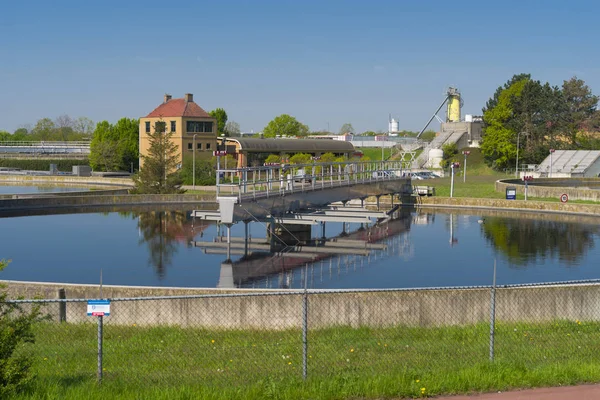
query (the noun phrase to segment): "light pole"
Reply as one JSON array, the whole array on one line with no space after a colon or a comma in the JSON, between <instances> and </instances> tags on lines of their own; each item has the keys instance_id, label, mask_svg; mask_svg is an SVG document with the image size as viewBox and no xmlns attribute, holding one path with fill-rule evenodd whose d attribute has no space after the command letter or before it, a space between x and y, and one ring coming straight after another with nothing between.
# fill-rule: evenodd
<instances>
[{"instance_id":1,"label":"light pole","mask_svg":"<svg viewBox=\"0 0 600 400\"><path fill-rule=\"evenodd\" d=\"M196 174L195 166L195 162L196 146L195 142L197 134L194 134L193 137L193 145L192 149L193 153L193 188L195 191L195 172Z\"/></svg>"},{"instance_id":2,"label":"light pole","mask_svg":"<svg viewBox=\"0 0 600 400\"><path fill-rule=\"evenodd\" d=\"M550 165L549 176L551 179L552 175L553 159L553 154L555 151L555 149L550 149Z\"/></svg>"},{"instance_id":3,"label":"light pole","mask_svg":"<svg viewBox=\"0 0 600 400\"><path fill-rule=\"evenodd\" d=\"M470 151L463 151L464 159L464 168L463 179L463 183L466 182L467 164L467 157L470 153Z\"/></svg>"},{"instance_id":4,"label":"light pole","mask_svg":"<svg viewBox=\"0 0 600 400\"><path fill-rule=\"evenodd\" d=\"M516 161L515 174L515 178L518 178L518 165L519 157L520 139L520 134L521 132L518 133L517 142L517 150Z\"/></svg>"},{"instance_id":5,"label":"light pole","mask_svg":"<svg viewBox=\"0 0 600 400\"><path fill-rule=\"evenodd\" d=\"M455 162L451 164L451 183L450 194L450 198L454 197L453 196L454 180L454 173L455 169L459 168L459 163L457 162Z\"/></svg>"}]
</instances>

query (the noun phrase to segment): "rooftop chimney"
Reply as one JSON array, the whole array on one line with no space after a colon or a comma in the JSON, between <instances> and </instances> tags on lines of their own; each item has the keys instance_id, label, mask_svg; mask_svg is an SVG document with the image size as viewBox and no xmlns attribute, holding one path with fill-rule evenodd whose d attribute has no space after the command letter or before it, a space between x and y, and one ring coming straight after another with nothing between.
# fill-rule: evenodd
<instances>
[{"instance_id":1,"label":"rooftop chimney","mask_svg":"<svg viewBox=\"0 0 600 400\"><path fill-rule=\"evenodd\" d=\"M193 94L189 93L186 93L184 96L186 102L193 102Z\"/></svg>"},{"instance_id":2,"label":"rooftop chimney","mask_svg":"<svg viewBox=\"0 0 600 400\"><path fill-rule=\"evenodd\" d=\"M169 94L165 94L164 97L164 103L166 103L171 100L172 96Z\"/></svg>"}]
</instances>

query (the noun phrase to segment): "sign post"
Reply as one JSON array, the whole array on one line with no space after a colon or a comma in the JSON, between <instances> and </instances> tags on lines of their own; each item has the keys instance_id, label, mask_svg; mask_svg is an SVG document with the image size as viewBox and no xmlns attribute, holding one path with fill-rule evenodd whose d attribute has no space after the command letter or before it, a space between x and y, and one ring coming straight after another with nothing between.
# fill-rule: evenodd
<instances>
[{"instance_id":1,"label":"sign post","mask_svg":"<svg viewBox=\"0 0 600 400\"><path fill-rule=\"evenodd\" d=\"M524 194L525 198L525 201L527 201L528 195L528 182L532 180L533 180L533 176L523 176L523 180L525 181L525 190Z\"/></svg>"},{"instance_id":2,"label":"sign post","mask_svg":"<svg viewBox=\"0 0 600 400\"><path fill-rule=\"evenodd\" d=\"M94 316L98 317L98 347L97 378L98 382L102 382L103 370L103 362L102 358L103 354L103 316L110 316L110 300L89 300L87 304L87 316Z\"/></svg>"},{"instance_id":3,"label":"sign post","mask_svg":"<svg viewBox=\"0 0 600 400\"><path fill-rule=\"evenodd\" d=\"M550 154L550 165L549 176L547 177L552 177L553 158L553 154L555 151L555 149L551 149L549 150Z\"/></svg>"}]
</instances>

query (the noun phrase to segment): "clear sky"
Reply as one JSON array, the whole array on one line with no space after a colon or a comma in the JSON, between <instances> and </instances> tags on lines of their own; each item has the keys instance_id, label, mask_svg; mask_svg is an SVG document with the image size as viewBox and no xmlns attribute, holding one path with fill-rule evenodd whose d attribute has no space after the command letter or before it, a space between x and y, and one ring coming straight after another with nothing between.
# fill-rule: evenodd
<instances>
[{"instance_id":1,"label":"clear sky","mask_svg":"<svg viewBox=\"0 0 600 400\"><path fill-rule=\"evenodd\" d=\"M420 130L443 99L443 94L448 85L460 88L464 99L463 113L479 114L487 99L515 73L530 72L534 78L557 85L575 75L586 81L595 94L600 94L600 25L600 1L529 0L479 1L356 0L186 1L50 1L29 0L2 3L0 30L0 128L11 132L23 124L32 124L42 117L54 118L62 114L113 122L122 117L142 117L161 103L165 92L181 98L186 91L194 94L195 101L207 111L221 106L244 131L260 131L272 118L283 113L291 114L314 130L329 129L336 132L347 121L357 130L387 130L388 113L399 119L401 129Z\"/></svg>"}]
</instances>

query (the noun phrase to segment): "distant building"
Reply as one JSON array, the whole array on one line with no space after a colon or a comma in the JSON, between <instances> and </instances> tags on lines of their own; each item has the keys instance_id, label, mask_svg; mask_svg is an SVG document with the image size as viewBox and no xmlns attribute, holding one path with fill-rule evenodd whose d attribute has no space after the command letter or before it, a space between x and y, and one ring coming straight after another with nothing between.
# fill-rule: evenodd
<instances>
[{"instance_id":1,"label":"distant building","mask_svg":"<svg viewBox=\"0 0 600 400\"><path fill-rule=\"evenodd\" d=\"M536 177L569 178L588 178L600 176L600 151L594 150L556 150L552 155L548 155L537 168L532 168L528 171L521 172L520 175L530 175Z\"/></svg>"},{"instance_id":2,"label":"distant building","mask_svg":"<svg viewBox=\"0 0 600 400\"><path fill-rule=\"evenodd\" d=\"M148 133L154 132L156 123L162 121L167 132L173 132L172 141L177 145L179 154L179 162L183 164L183 158L190 156L195 152L205 158L212 155L212 151L216 150L217 126L217 121L193 101L193 95L189 93L182 98L173 99L171 95L166 94L162 103L145 117L140 118L139 127L139 143L140 155L147 155L149 147ZM143 161L140 156L140 167ZM195 141L195 149L193 145Z\"/></svg>"},{"instance_id":3,"label":"distant building","mask_svg":"<svg viewBox=\"0 0 600 400\"><path fill-rule=\"evenodd\" d=\"M352 133L348 132L349 133L345 133L337 135L333 134L325 135L311 135L306 138L310 139L326 139L330 140L347 141L352 141L354 136Z\"/></svg>"},{"instance_id":4,"label":"distant building","mask_svg":"<svg viewBox=\"0 0 600 400\"><path fill-rule=\"evenodd\" d=\"M235 138L229 137L221 139L224 143L220 147L226 149L228 155L233 156L237 162L237 168L262 165L264 161L269 155L274 154L282 156L292 156L298 153L304 153L309 154L314 157L318 157L325 153L332 152L335 156L350 157L355 153L354 147L351 142L335 140L311 139L281 139L241 138Z\"/></svg>"}]
</instances>

